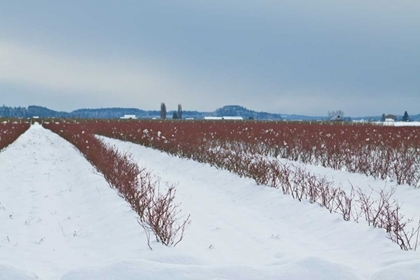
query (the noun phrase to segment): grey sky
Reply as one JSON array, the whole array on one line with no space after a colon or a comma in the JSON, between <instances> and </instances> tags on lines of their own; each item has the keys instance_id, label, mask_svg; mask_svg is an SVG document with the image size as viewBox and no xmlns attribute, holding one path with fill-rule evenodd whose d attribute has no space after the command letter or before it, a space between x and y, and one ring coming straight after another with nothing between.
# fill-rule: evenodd
<instances>
[{"instance_id":1,"label":"grey sky","mask_svg":"<svg viewBox=\"0 0 420 280\"><path fill-rule=\"evenodd\" d=\"M420 2L404 0L394 1L338 1L322 0L318 1L264 0L257 1L221 0L206 1L194 0L131 0L75 0L71 1L41 0L7 0L1 2L0 17L0 90L3 104L13 106L42 105L53 109L69 111L80 108L117 107L134 107L144 109L159 109L160 103L165 102L168 109L175 109L180 102L185 110L211 111L223 105L236 104L260 111L314 115L326 115L328 111L341 109L348 115L355 116L388 113L402 114L406 110L412 115L420 112Z\"/></svg>"}]
</instances>

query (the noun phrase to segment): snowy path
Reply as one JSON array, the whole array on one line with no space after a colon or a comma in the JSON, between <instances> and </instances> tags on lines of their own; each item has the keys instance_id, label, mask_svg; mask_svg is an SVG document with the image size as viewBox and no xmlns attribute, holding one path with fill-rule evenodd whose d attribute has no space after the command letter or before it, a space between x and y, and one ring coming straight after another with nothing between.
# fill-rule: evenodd
<instances>
[{"instance_id":1,"label":"snowy path","mask_svg":"<svg viewBox=\"0 0 420 280\"><path fill-rule=\"evenodd\" d=\"M135 214L121 198L111 189L103 178L92 172L93 168L69 143L40 126L33 126L7 149L0 153L0 222L0 263L28 271L42 279L59 279L63 273L81 266L100 265L114 262L123 258L137 257L140 251L144 251L144 234L136 222Z\"/></svg>"},{"instance_id":2,"label":"snowy path","mask_svg":"<svg viewBox=\"0 0 420 280\"><path fill-rule=\"evenodd\" d=\"M228 263L235 265L278 267L278 272L282 277L273 279L360 279L357 275L365 279L420 279L420 255L416 252L402 252L397 245L390 242L382 230L372 229L363 224L343 221L339 215L330 215L327 210L305 202L301 203L281 194L278 190L256 185L252 180L239 178L234 174L188 160L171 157L164 153L130 143L112 139L102 138L108 143L133 154L139 165L148 167L165 180L179 183L177 193L184 213L191 213L193 222L184 241L179 245L179 249L200 250L200 256L214 263ZM399 278L393 278L389 270L393 270Z\"/></svg>"}]
</instances>

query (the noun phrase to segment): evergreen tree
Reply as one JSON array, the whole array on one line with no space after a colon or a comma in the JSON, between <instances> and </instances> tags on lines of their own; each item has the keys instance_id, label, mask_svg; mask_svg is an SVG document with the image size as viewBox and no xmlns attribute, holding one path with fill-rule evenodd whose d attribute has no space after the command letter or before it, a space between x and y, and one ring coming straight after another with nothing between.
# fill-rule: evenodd
<instances>
[{"instance_id":1,"label":"evergreen tree","mask_svg":"<svg viewBox=\"0 0 420 280\"><path fill-rule=\"evenodd\" d=\"M173 114L172 119L178 119L178 115L176 111L174 111Z\"/></svg>"},{"instance_id":2,"label":"evergreen tree","mask_svg":"<svg viewBox=\"0 0 420 280\"><path fill-rule=\"evenodd\" d=\"M160 113L160 118L162 119L166 119L166 112L167 114L166 110L166 106L165 103L162 102L161 104Z\"/></svg>"},{"instance_id":3,"label":"evergreen tree","mask_svg":"<svg viewBox=\"0 0 420 280\"><path fill-rule=\"evenodd\" d=\"M182 119L182 105L180 104L178 104L178 108L177 117L178 119Z\"/></svg>"},{"instance_id":4,"label":"evergreen tree","mask_svg":"<svg viewBox=\"0 0 420 280\"><path fill-rule=\"evenodd\" d=\"M406 110L402 118L402 121L407 122L409 121L409 116L407 112Z\"/></svg>"},{"instance_id":5,"label":"evergreen tree","mask_svg":"<svg viewBox=\"0 0 420 280\"><path fill-rule=\"evenodd\" d=\"M381 121L384 122L386 118L385 114L383 114L381 118Z\"/></svg>"}]
</instances>

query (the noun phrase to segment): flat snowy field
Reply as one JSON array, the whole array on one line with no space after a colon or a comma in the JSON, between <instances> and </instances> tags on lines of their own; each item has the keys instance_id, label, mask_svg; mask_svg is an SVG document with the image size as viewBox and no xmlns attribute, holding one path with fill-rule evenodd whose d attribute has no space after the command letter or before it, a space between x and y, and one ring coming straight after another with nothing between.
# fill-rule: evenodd
<instances>
[{"instance_id":1,"label":"flat snowy field","mask_svg":"<svg viewBox=\"0 0 420 280\"><path fill-rule=\"evenodd\" d=\"M130 152L139 164L161 177L162 185L166 181L178 184L176 196L184 215L191 214L192 223L187 230L183 241L172 249L152 242L153 252L148 248L145 234L137 222L136 215L130 208L72 145L39 125L33 125L27 132L0 154L0 279L129 279L314 279L420 279L420 252L405 252L388 240L383 230L370 228L363 223L346 222L339 216L308 202L298 202L276 189L256 185L253 181L207 165L170 156L164 153L133 144L111 139L102 139L120 150ZM325 175L346 188L350 181L354 186L380 188L393 183L373 179L363 175L306 165L313 172ZM399 185L395 197L403 206L402 213L420 220L420 189Z\"/></svg>"},{"instance_id":2,"label":"flat snowy field","mask_svg":"<svg viewBox=\"0 0 420 280\"><path fill-rule=\"evenodd\" d=\"M401 121L398 121L394 122L375 122L380 125L391 126L420 126L420 122L416 121L405 122Z\"/></svg>"}]
</instances>

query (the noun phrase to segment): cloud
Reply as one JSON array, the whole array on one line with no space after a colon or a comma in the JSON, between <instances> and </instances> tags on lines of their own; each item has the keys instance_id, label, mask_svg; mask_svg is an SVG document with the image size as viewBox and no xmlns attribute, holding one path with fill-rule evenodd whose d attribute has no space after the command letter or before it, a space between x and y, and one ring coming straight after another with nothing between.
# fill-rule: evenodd
<instances>
[{"instance_id":1,"label":"cloud","mask_svg":"<svg viewBox=\"0 0 420 280\"><path fill-rule=\"evenodd\" d=\"M40 89L44 89L43 97L50 95L55 101L59 95L66 99L72 98L76 99L85 96L85 100L96 100L97 106L128 106L134 104L142 105L146 108L152 108L159 105L161 101L174 102L183 102L179 95L188 96L195 93L203 94L211 91L212 86L202 81L192 82L184 78L182 72L172 73L170 67L165 67L153 61L142 59L135 61L124 59L117 61L112 61L103 56L103 60L80 56L68 56L57 53L48 52L38 49L30 48L14 43L0 43L0 80L4 84L14 84L24 86L27 90L31 88L39 95ZM84 106L95 106L93 102ZM30 94L26 97L31 99ZM37 99L32 97L33 101Z\"/></svg>"},{"instance_id":2,"label":"cloud","mask_svg":"<svg viewBox=\"0 0 420 280\"><path fill-rule=\"evenodd\" d=\"M127 65L121 65L118 63L106 61L94 61L85 57L65 57L58 55L48 53L14 44L10 44L0 43L0 59L2 66L0 69L0 79L11 82L30 84L44 87L48 89L61 90L90 91L94 92L107 93L124 92L131 93L163 91L168 90L168 88L173 81L163 73L154 73L148 69L141 69Z\"/></svg>"},{"instance_id":3,"label":"cloud","mask_svg":"<svg viewBox=\"0 0 420 280\"><path fill-rule=\"evenodd\" d=\"M212 110L229 102L236 103L239 95L247 92L247 83L240 83L229 79L225 80L190 73L181 67L174 71L175 66L168 64L164 65L160 62L137 57L135 61L120 56L120 60L110 60L104 56L100 59L81 55L71 56L60 53L47 51L37 48L30 48L21 44L11 43L0 43L0 86L16 93L15 100L23 100L32 103L41 101L51 105L51 99L57 104L52 107L62 110L70 110L82 107L140 107L144 109L156 109L162 101L175 107L179 103L193 110Z\"/></svg>"},{"instance_id":4,"label":"cloud","mask_svg":"<svg viewBox=\"0 0 420 280\"><path fill-rule=\"evenodd\" d=\"M134 106L146 109L155 109L164 101L170 109L181 102L185 109L200 110L211 110L227 104L238 104L257 110L286 113L323 114L329 110L341 109L350 115L380 113L386 108L405 108L408 99L409 111L415 110L420 84L416 76L420 69L419 38L420 19L416 15L420 5L419 1L366 1L358 0L347 2L328 0L298 2L289 0L281 1L270 0L252 1L228 0L173 0L104 2L96 0L72 2L29 2L24 6L13 0L2 6L0 17L6 24L0 25L0 89L12 92L16 105L21 100L42 105L53 104L52 108L71 109L82 107Z\"/></svg>"},{"instance_id":5,"label":"cloud","mask_svg":"<svg viewBox=\"0 0 420 280\"><path fill-rule=\"evenodd\" d=\"M366 83L365 88L361 87L354 89L350 86L338 89L327 82L320 86L312 86L297 75L296 83L286 82L282 85L281 76L273 80L256 77L236 75L228 70L219 75L209 72L205 69L197 69L197 73L192 73L190 69L180 67L175 71L176 65L164 64L160 61L141 58L131 60L120 56L120 60L79 55L75 56L33 48L14 43L0 43L0 88L12 93L6 100L12 104L23 106L31 104L48 106L54 109L71 111L78 108L93 107L135 107L145 109L158 109L161 102L165 102L169 110L175 109L177 104L181 103L185 110L204 110L211 111L223 105L232 104L242 105L252 109L272 112L323 115L330 110L343 109L347 115L378 114L383 112L394 112L396 105L399 110L415 111L414 104L418 97L391 90L382 94L373 88L368 87L374 74L359 79L359 83Z\"/></svg>"}]
</instances>

